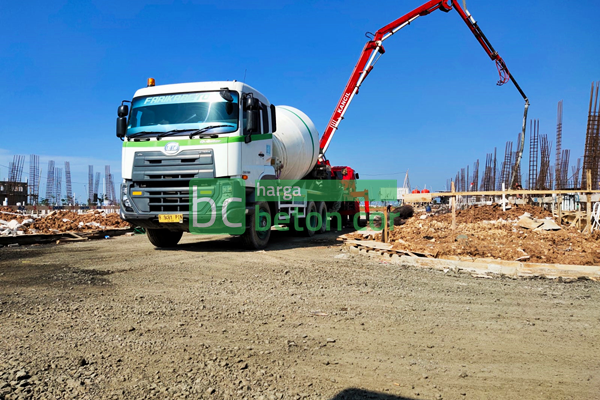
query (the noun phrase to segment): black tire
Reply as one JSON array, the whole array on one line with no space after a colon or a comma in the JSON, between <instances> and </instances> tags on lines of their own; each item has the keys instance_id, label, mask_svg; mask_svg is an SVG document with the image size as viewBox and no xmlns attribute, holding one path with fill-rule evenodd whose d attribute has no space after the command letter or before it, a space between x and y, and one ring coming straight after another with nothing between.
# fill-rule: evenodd
<instances>
[{"instance_id":1,"label":"black tire","mask_svg":"<svg viewBox=\"0 0 600 400\"><path fill-rule=\"evenodd\" d=\"M146 229L146 233L149 241L156 247L160 248L169 247L173 247L177 245L183 235L183 231L173 231L166 229Z\"/></svg>"},{"instance_id":2,"label":"black tire","mask_svg":"<svg viewBox=\"0 0 600 400\"><path fill-rule=\"evenodd\" d=\"M318 202L317 205L318 212L321 216L321 221L322 221L321 225L321 229L320 229L315 233L322 234L320 233L325 233L327 230L327 206L325 202Z\"/></svg>"},{"instance_id":3,"label":"black tire","mask_svg":"<svg viewBox=\"0 0 600 400\"><path fill-rule=\"evenodd\" d=\"M333 213L336 212L337 212L341 209L342 203L341 201L337 201L333 202L330 202L330 207L329 211Z\"/></svg>"},{"instance_id":4,"label":"black tire","mask_svg":"<svg viewBox=\"0 0 600 400\"><path fill-rule=\"evenodd\" d=\"M248 218L246 230L242 237L245 246L249 249L257 250L264 249L268 244L270 238L271 230L261 231L256 231L256 220L259 216L257 214L253 214ZM262 213L270 214L270 208L268 202L260 202L258 205L258 210ZM259 226L263 227L267 225L267 220L263 216L259 222Z\"/></svg>"},{"instance_id":5,"label":"black tire","mask_svg":"<svg viewBox=\"0 0 600 400\"><path fill-rule=\"evenodd\" d=\"M311 218L308 217L309 213L318 213L317 207L314 202L310 201L307 205L306 212L306 217L300 220L302 226L304 230L302 233L307 237L313 237L316 232L315 228L317 225L317 219L316 215ZM309 229L309 223L312 228L314 229Z\"/></svg>"}]
</instances>

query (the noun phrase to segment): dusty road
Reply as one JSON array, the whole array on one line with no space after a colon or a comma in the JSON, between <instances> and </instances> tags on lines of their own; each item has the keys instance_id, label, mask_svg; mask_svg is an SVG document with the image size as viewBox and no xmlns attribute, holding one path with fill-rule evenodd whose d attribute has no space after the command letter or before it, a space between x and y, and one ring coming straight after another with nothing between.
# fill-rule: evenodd
<instances>
[{"instance_id":1,"label":"dusty road","mask_svg":"<svg viewBox=\"0 0 600 400\"><path fill-rule=\"evenodd\" d=\"M600 399L600 284L592 282L560 283L544 280L480 279L425 270L413 270L343 252L332 233L310 239L290 238L279 232L269 250L261 252L240 251L238 240L187 235L176 249L155 250L142 235L71 244L0 249L0 399L31 398L64 399L144 398L317 399L370 398L375 399Z\"/></svg>"}]
</instances>

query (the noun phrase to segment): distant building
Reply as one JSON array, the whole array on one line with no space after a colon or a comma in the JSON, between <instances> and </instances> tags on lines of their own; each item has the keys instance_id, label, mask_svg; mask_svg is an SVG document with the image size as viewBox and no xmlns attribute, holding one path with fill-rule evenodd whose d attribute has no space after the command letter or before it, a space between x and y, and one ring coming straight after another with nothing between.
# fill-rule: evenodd
<instances>
[{"instance_id":1,"label":"distant building","mask_svg":"<svg viewBox=\"0 0 600 400\"><path fill-rule=\"evenodd\" d=\"M28 189L28 184L25 182L16 182L0 181L0 205L17 205L18 202L22 205L25 205L27 201Z\"/></svg>"}]
</instances>

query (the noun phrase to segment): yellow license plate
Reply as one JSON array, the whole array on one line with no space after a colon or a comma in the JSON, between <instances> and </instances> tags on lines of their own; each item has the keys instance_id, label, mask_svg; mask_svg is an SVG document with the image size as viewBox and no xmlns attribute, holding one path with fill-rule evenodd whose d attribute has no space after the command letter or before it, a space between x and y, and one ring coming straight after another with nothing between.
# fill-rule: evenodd
<instances>
[{"instance_id":1,"label":"yellow license plate","mask_svg":"<svg viewBox=\"0 0 600 400\"><path fill-rule=\"evenodd\" d=\"M158 216L158 219L160 223L181 223L183 220L183 214L162 214Z\"/></svg>"}]
</instances>

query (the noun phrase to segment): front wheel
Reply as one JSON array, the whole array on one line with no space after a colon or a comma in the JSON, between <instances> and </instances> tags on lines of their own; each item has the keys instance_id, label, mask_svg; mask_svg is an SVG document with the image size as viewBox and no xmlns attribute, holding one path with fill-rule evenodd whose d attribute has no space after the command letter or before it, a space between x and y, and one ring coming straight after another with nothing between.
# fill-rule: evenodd
<instances>
[{"instance_id":1,"label":"front wheel","mask_svg":"<svg viewBox=\"0 0 600 400\"><path fill-rule=\"evenodd\" d=\"M269 242L271 231L268 219L270 218L270 208L267 202L260 202L258 205L258 213L254 213L248 218L246 232L242 235L242 239L246 247L250 249L259 250L265 248Z\"/></svg>"},{"instance_id":2,"label":"front wheel","mask_svg":"<svg viewBox=\"0 0 600 400\"><path fill-rule=\"evenodd\" d=\"M173 247L177 245L183 234L183 231L173 231L166 229L147 229L146 233L149 240L154 246L159 248L168 247Z\"/></svg>"}]
</instances>

